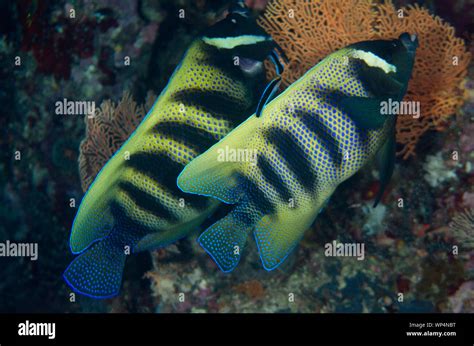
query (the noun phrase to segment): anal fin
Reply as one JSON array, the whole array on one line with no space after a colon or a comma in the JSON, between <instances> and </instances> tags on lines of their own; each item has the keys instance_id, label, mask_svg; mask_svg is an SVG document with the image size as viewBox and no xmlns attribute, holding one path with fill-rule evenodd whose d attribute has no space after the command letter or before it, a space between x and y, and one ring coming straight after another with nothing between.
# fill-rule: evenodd
<instances>
[{"instance_id":1,"label":"anal fin","mask_svg":"<svg viewBox=\"0 0 474 346\"><path fill-rule=\"evenodd\" d=\"M322 199L324 200L307 207L303 207L296 209L292 208L285 211L281 210L277 215L267 215L262 218L255 225L254 234L263 266L268 271L276 269L287 257L298 244L305 232L313 223L326 199Z\"/></svg>"},{"instance_id":2,"label":"anal fin","mask_svg":"<svg viewBox=\"0 0 474 346\"><path fill-rule=\"evenodd\" d=\"M234 210L225 217L216 222L200 235L198 241L200 244L213 259L222 271L229 272L233 270L238 264L248 236L251 230L251 225L247 224L244 220L239 217L238 211Z\"/></svg>"}]
</instances>

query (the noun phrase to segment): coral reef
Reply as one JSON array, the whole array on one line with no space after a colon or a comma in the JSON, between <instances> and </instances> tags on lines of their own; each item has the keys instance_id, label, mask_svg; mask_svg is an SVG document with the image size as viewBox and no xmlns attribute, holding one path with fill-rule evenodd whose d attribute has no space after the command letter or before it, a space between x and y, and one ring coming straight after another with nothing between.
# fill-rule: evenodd
<instances>
[{"instance_id":1,"label":"coral reef","mask_svg":"<svg viewBox=\"0 0 474 346\"><path fill-rule=\"evenodd\" d=\"M79 166L82 190L85 192L100 170L112 156L128 138L142 120L153 104L156 97L152 92L149 92L145 104L139 105L133 100L130 93L124 92L121 100L115 105L113 101L109 100L103 101L100 107L93 116L87 116L84 118L86 123L86 134L84 140L80 143Z\"/></svg>"},{"instance_id":2,"label":"coral reef","mask_svg":"<svg viewBox=\"0 0 474 346\"><path fill-rule=\"evenodd\" d=\"M446 165L442 156L440 152L435 155L427 155L426 162L423 167L425 173L424 177L430 186L434 187L440 184L456 178L455 169L451 168Z\"/></svg>"},{"instance_id":3,"label":"coral reef","mask_svg":"<svg viewBox=\"0 0 474 346\"><path fill-rule=\"evenodd\" d=\"M239 284L234 287L234 290L238 293L244 294L249 297L247 298L254 299L258 299L263 297L265 293L265 290L261 282L257 280L251 280Z\"/></svg>"},{"instance_id":4,"label":"coral reef","mask_svg":"<svg viewBox=\"0 0 474 346\"><path fill-rule=\"evenodd\" d=\"M472 281L463 283L456 293L456 294L451 297L449 301L451 311L458 313L470 313L474 312L474 281Z\"/></svg>"},{"instance_id":5,"label":"coral reef","mask_svg":"<svg viewBox=\"0 0 474 346\"><path fill-rule=\"evenodd\" d=\"M364 205L362 209L365 214L367 214L367 219L362 229L369 234L373 235L378 233L378 231L385 228L384 221L385 216L387 208L383 204L378 208L374 209L371 203L367 203L369 204Z\"/></svg>"},{"instance_id":6,"label":"coral reef","mask_svg":"<svg viewBox=\"0 0 474 346\"><path fill-rule=\"evenodd\" d=\"M449 116L455 113L462 104L464 99L463 80L466 75L471 55L466 50L463 40L456 38L454 28L438 17L430 14L428 10L417 5L402 7L397 10L391 1L380 3L372 0L332 1L315 0L310 2L291 0L275 0L270 2L260 19L260 25L269 32L284 50L290 61L283 75L283 84L286 86L294 81L328 54L351 43L364 40L397 38L403 32L417 33L420 44L417 52L413 75L404 101L420 101L421 116L416 119L410 116L399 116L397 124L397 141L402 145L398 153L405 159L415 154L415 147L420 137L429 130L444 130Z\"/></svg>"},{"instance_id":7,"label":"coral reef","mask_svg":"<svg viewBox=\"0 0 474 346\"><path fill-rule=\"evenodd\" d=\"M23 34L22 49L26 51L32 51L37 63L37 71L46 74L51 74L58 79L69 79L71 74L71 66L74 58L90 58L94 53L94 38L96 29L104 32L118 25L110 9L103 9L97 12L95 16L89 18L78 14L77 20L75 10L71 5L63 11L54 11L48 2L44 1L36 2L24 0L18 2L19 19L22 24Z\"/></svg>"}]
</instances>

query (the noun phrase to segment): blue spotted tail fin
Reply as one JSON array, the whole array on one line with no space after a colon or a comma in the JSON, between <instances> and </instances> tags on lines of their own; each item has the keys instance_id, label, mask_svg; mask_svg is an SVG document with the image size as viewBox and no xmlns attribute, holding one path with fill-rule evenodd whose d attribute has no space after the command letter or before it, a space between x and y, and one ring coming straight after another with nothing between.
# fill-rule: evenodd
<instances>
[{"instance_id":1,"label":"blue spotted tail fin","mask_svg":"<svg viewBox=\"0 0 474 346\"><path fill-rule=\"evenodd\" d=\"M118 294L120 289L126 257L125 248L126 243L120 238L119 234L116 230L107 237L93 244L77 257L72 262L64 272L63 276L68 285L76 292L94 298L103 299L112 297Z\"/></svg>"}]
</instances>

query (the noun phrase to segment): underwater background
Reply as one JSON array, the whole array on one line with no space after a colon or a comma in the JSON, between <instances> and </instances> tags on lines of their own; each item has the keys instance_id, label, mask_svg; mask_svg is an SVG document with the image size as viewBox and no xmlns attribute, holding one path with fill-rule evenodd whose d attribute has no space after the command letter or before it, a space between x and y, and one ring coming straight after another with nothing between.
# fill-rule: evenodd
<instances>
[{"instance_id":1,"label":"underwater background","mask_svg":"<svg viewBox=\"0 0 474 346\"><path fill-rule=\"evenodd\" d=\"M422 102L421 119L404 118L397 126L398 155L394 175L379 207L372 209L373 199L379 187L373 165L369 165L339 187L299 246L278 269L268 273L262 267L253 242L233 273L222 273L195 240L202 229L191 236L162 249L128 257L121 294L115 298L99 301L78 295L71 299L71 291L62 278L63 271L73 258L68 244L71 225L84 192L102 166L140 122L164 87L194 36L220 19L229 2L208 0L64 1L18 1L0 1L0 100L2 107L0 119L0 241L38 243L38 261L17 257L0 257L0 312L474 312L474 70L469 58L473 51L474 2L470 1L329 1L246 0L261 24L283 48L290 61L283 76L283 89L326 55L347 44L376 37L397 36L397 30L419 29L420 40L425 38L407 98ZM59 115L55 113L55 103L64 99L95 102L99 108L98 119L91 121L80 115ZM351 258L324 256L324 245L333 241L365 243L366 257L362 262ZM288 9L295 9L297 21L287 20ZM399 8L406 15L397 27ZM304 3L312 3L311 11L304 11ZM178 299L180 292L186 295L184 302Z\"/></svg>"}]
</instances>

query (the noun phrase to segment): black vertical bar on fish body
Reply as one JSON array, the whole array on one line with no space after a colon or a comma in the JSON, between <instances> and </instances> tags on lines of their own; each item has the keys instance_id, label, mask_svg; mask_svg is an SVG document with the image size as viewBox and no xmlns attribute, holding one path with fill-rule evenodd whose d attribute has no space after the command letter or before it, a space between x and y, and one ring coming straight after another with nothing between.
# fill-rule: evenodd
<instances>
[{"instance_id":1,"label":"black vertical bar on fish body","mask_svg":"<svg viewBox=\"0 0 474 346\"><path fill-rule=\"evenodd\" d=\"M259 168L262 175L274 188L280 197L283 201L288 202L292 198L292 194L288 187L286 183L280 176L276 170L275 170L270 161L266 159L264 155L259 155L257 159L257 167Z\"/></svg>"},{"instance_id":2,"label":"black vertical bar on fish body","mask_svg":"<svg viewBox=\"0 0 474 346\"><path fill-rule=\"evenodd\" d=\"M341 166L343 161L342 145L338 139L336 139L333 133L328 126L324 123L323 119L316 114L314 114L305 110L300 109L295 111L298 116L300 121L317 137L321 144L327 151L332 160L337 166Z\"/></svg>"},{"instance_id":3,"label":"black vertical bar on fish body","mask_svg":"<svg viewBox=\"0 0 474 346\"><path fill-rule=\"evenodd\" d=\"M264 190L257 184L243 174L238 174L237 179L238 180L240 189L244 192L242 197L247 200L261 215L272 214L276 213L276 208L275 203L268 198L265 194Z\"/></svg>"},{"instance_id":4,"label":"black vertical bar on fish body","mask_svg":"<svg viewBox=\"0 0 474 346\"><path fill-rule=\"evenodd\" d=\"M122 181L118 183L118 188L126 194L140 210L143 210L152 214L157 217L161 218L165 220L174 221L178 221L178 216L161 204L160 200L147 192L142 190L130 182L126 181Z\"/></svg>"},{"instance_id":5,"label":"black vertical bar on fish body","mask_svg":"<svg viewBox=\"0 0 474 346\"><path fill-rule=\"evenodd\" d=\"M307 191L312 192L316 179L316 177L312 169L312 165L302 146L297 137L289 131L278 128L277 127L268 129L264 132L264 136L268 143L274 146L279 154L286 162L289 167L298 181Z\"/></svg>"}]
</instances>

